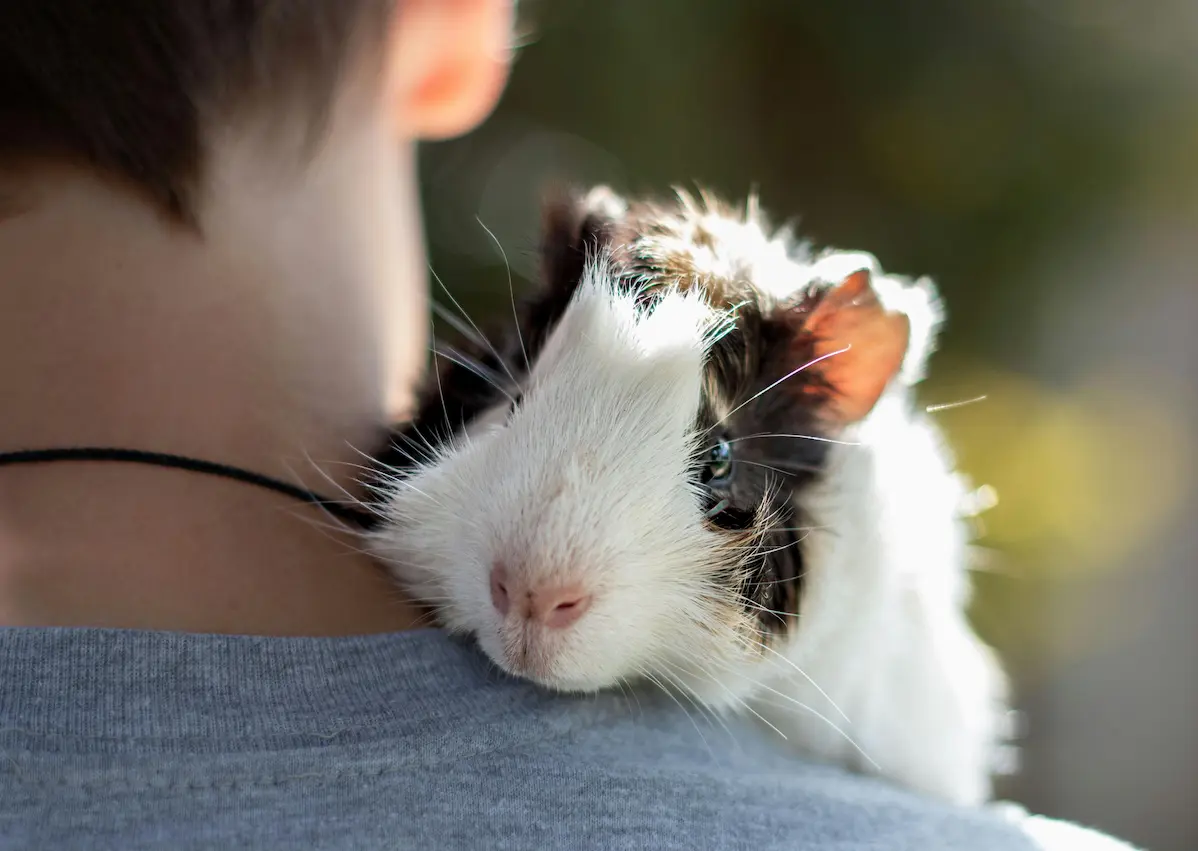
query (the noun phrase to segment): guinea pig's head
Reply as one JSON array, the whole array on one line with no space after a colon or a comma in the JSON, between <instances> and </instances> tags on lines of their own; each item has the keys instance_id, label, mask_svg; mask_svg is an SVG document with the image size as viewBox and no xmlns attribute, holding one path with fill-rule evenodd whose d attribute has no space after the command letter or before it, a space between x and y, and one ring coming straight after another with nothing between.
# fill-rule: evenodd
<instances>
[{"instance_id":1,"label":"guinea pig's head","mask_svg":"<svg viewBox=\"0 0 1198 851\"><path fill-rule=\"evenodd\" d=\"M804 588L802 489L821 475L830 444L868 413L890 384L914 378L922 336L902 310L882 305L868 255L836 255L814 260L784 234L770 234L753 208L741 212L684 198L674 207L627 203L605 189L549 203L543 232L541 289L525 307L517 333L456 352L431 383L414 422L395 439L383 526L373 537L374 547L412 594L435 610L444 627L475 635L483 651L504 671L561 691L590 691L641 678L689 690L710 704L736 703L744 666L768 657L797 630Z\"/></svg>"}]
</instances>

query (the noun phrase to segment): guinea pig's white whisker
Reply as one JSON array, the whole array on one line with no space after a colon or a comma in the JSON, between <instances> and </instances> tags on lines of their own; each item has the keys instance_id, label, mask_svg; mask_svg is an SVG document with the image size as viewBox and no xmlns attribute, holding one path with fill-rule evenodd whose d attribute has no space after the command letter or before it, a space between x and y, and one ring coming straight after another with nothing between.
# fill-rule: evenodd
<instances>
[{"instance_id":1,"label":"guinea pig's white whisker","mask_svg":"<svg viewBox=\"0 0 1198 851\"><path fill-rule=\"evenodd\" d=\"M352 536L353 532L347 525L326 510L321 510L329 522L323 522L315 518L311 514L293 506L287 506L287 512L297 519L320 532L330 539L340 541L349 553L360 552L349 543L346 536Z\"/></svg>"},{"instance_id":2,"label":"guinea pig's white whisker","mask_svg":"<svg viewBox=\"0 0 1198 851\"><path fill-rule=\"evenodd\" d=\"M429 496L408 481L408 476L400 472L372 471L369 481L360 482L369 493L386 496L401 487L406 487L432 500ZM380 516L385 516L385 513L381 507L367 502L357 502L360 506ZM414 463L418 463L404 450L396 445L396 450L402 453Z\"/></svg>"},{"instance_id":3,"label":"guinea pig's white whisker","mask_svg":"<svg viewBox=\"0 0 1198 851\"><path fill-rule=\"evenodd\" d=\"M342 556L353 556L360 555L375 558L374 552L355 546L349 542L354 539L361 533L349 527L322 507L322 513L329 518L329 522L323 522L315 518L310 514L290 506L286 510L299 521L304 523L328 539L340 545L343 549Z\"/></svg>"},{"instance_id":4,"label":"guinea pig's white whisker","mask_svg":"<svg viewBox=\"0 0 1198 851\"><path fill-rule=\"evenodd\" d=\"M762 534L756 534L755 539L749 550L751 554L748 559L755 560L763 557L769 553L763 553L763 548L766 546L767 536Z\"/></svg>"},{"instance_id":5,"label":"guinea pig's white whisker","mask_svg":"<svg viewBox=\"0 0 1198 851\"><path fill-rule=\"evenodd\" d=\"M330 486L342 496L347 503L364 509L372 513L377 513L374 506L349 491L345 486L340 483L320 464L313 459L306 449L302 449L304 460L311 467L324 479L328 482ZM289 463L284 462L293 476L301 480Z\"/></svg>"},{"instance_id":6,"label":"guinea pig's white whisker","mask_svg":"<svg viewBox=\"0 0 1198 851\"><path fill-rule=\"evenodd\" d=\"M717 711L703 702L692 687L690 686L678 675L681 669L662 660L658 672L679 690L704 718L710 717L712 721L719 723L724 730L734 741L735 737L730 729Z\"/></svg>"},{"instance_id":7,"label":"guinea pig's white whisker","mask_svg":"<svg viewBox=\"0 0 1198 851\"><path fill-rule=\"evenodd\" d=\"M403 471L396 468L391 468L393 472L382 471L376 474L380 478L386 477L387 479L396 480L403 478ZM393 448L400 453L413 465L418 465L422 463L422 460L415 457L403 447L396 445ZM426 458L424 461L431 460Z\"/></svg>"},{"instance_id":8,"label":"guinea pig's white whisker","mask_svg":"<svg viewBox=\"0 0 1198 851\"><path fill-rule=\"evenodd\" d=\"M486 368L467 359L456 357L443 350L435 350L435 353L473 372L497 389L508 399L511 404L515 406L515 399L496 379Z\"/></svg>"},{"instance_id":9,"label":"guinea pig's white whisker","mask_svg":"<svg viewBox=\"0 0 1198 851\"><path fill-rule=\"evenodd\" d=\"M696 664L697 670L726 692L731 697L760 720L780 735L784 740L788 740L787 736L765 719L744 700L733 692L709 671ZM760 688L769 691L775 691L758 680L748 676L743 671L727 663L720 663L713 659L701 660L696 654L690 653L691 661L698 663L705 660L708 664L717 664L724 672L734 674L755 689ZM797 700L784 695L780 691L775 693L808 710L821 719L839 733L847 738L847 734L819 712ZM813 686L844 717L844 714L835 703L811 678L807 677ZM754 641L755 644L764 645ZM855 744L849 739L850 744Z\"/></svg>"},{"instance_id":10,"label":"guinea pig's white whisker","mask_svg":"<svg viewBox=\"0 0 1198 851\"><path fill-rule=\"evenodd\" d=\"M661 664L673 671L676 678L699 674L726 690L723 684L713 678L712 673L703 666L712 664L715 660L704 657L690 647L681 646L676 648L676 654L685 661L685 666L662 659ZM725 721L723 713L700 698L696 689L681 682L679 684L690 691L705 709L722 727L735 742L736 737Z\"/></svg>"},{"instance_id":11,"label":"guinea pig's white whisker","mask_svg":"<svg viewBox=\"0 0 1198 851\"><path fill-rule=\"evenodd\" d=\"M420 431L418 427L413 424L411 427L412 434L402 433L397 436L408 446L420 451L428 461L436 457L437 451L433 446L429 438Z\"/></svg>"},{"instance_id":12,"label":"guinea pig's white whisker","mask_svg":"<svg viewBox=\"0 0 1198 851\"><path fill-rule=\"evenodd\" d=\"M369 453L363 450L347 440L343 443L349 450L355 453L367 462L367 466L362 469L373 468L376 462L374 457ZM388 435L389 438L394 435ZM343 463L351 463L349 462L340 462Z\"/></svg>"},{"instance_id":13,"label":"guinea pig's white whisker","mask_svg":"<svg viewBox=\"0 0 1198 851\"><path fill-rule=\"evenodd\" d=\"M466 354L450 344L439 342L432 350L434 355L446 358L469 369L485 379L493 386L502 391L506 390L503 376L491 369L480 361Z\"/></svg>"},{"instance_id":14,"label":"guinea pig's white whisker","mask_svg":"<svg viewBox=\"0 0 1198 851\"><path fill-rule=\"evenodd\" d=\"M807 535L801 537L779 546L757 553L758 557L763 558L796 546L800 544L806 539Z\"/></svg>"},{"instance_id":15,"label":"guinea pig's white whisker","mask_svg":"<svg viewBox=\"0 0 1198 851\"><path fill-rule=\"evenodd\" d=\"M393 484L397 486L404 487L414 492L427 499L434 504L444 508L445 506L440 502L432 497L427 493L411 483L403 479L396 479Z\"/></svg>"},{"instance_id":16,"label":"guinea pig's white whisker","mask_svg":"<svg viewBox=\"0 0 1198 851\"><path fill-rule=\"evenodd\" d=\"M335 460L327 462L330 466L347 467L373 476L378 472L374 466L362 464L350 461ZM370 457L354 447L346 440L345 445L353 451L357 452L367 458ZM361 480L355 480L360 484Z\"/></svg>"},{"instance_id":17,"label":"guinea pig's white whisker","mask_svg":"<svg viewBox=\"0 0 1198 851\"><path fill-rule=\"evenodd\" d=\"M464 319L468 322L497 360L514 384L518 385L519 383L498 351L449 290L430 265L430 272L440 287L451 300Z\"/></svg>"},{"instance_id":18,"label":"guinea pig's white whisker","mask_svg":"<svg viewBox=\"0 0 1198 851\"><path fill-rule=\"evenodd\" d=\"M778 585L788 584L793 582L802 581L806 573L804 573L792 578L788 578L776 579L757 583L757 588L771 588Z\"/></svg>"},{"instance_id":19,"label":"guinea pig's white whisker","mask_svg":"<svg viewBox=\"0 0 1198 851\"><path fill-rule=\"evenodd\" d=\"M742 596L739 602L746 608L766 614L773 615L785 619L792 619L798 616L795 613L773 610L750 599Z\"/></svg>"},{"instance_id":20,"label":"guinea pig's white whisker","mask_svg":"<svg viewBox=\"0 0 1198 851\"><path fill-rule=\"evenodd\" d=\"M983 395L976 397L956 402L931 405L927 406L925 409L926 413L932 414L965 406L987 400L988 395Z\"/></svg>"},{"instance_id":21,"label":"guinea pig's white whisker","mask_svg":"<svg viewBox=\"0 0 1198 851\"><path fill-rule=\"evenodd\" d=\"M377 466L370 466L355 464L348 462L336 462L363 472L363 477L354 479L356 483L368 494L375 496L385 496L393 492L408 476L402 472L397 470L381 469ZM379 516L385 516L383 509L377 504L378 500L356 501L359 506ZM395 445L395 449L403 454L414 464L418 463L412 456L400 447Z\"/></svg>"},{"instance_id":22,"label":"guinea pig's white whisker","mask_svg":"<svg viewBox=\"0 0 1198 851\"><path fill-rule=\"evenodd\" d=\"M725 441L730 444L734 444L755 439L773 438L796 439L847 446L861 446L860 441L848 441L807 434L783 433L756 433L735 438ZM706 452L720 444L714 444L701 451Z\"/></svg>"},{"instance_id":23,"label":"guinea pig's white whisker","mask_svg":"<svg viewBox=\"0 0 1198 851\"><path fill-rule=\"evenodd\" d=\"M360 470L367 475L367 480L358 482L372 492L378 492L377 482L390 483L404 477L404 471L380 464L378 460L366 452L353 445L349 441L345 441L345 445L352 451L358 454L368 463L364 465L345 462L337 462ZM410 436L397 432L391 432L387 438L390 446L400 452L414 465L420 462L409 453L395 443L396 438L402 439L409 445L426 453L426 461L431 459L426 450L415 442Z\"/></svg>"},{"instance_id":24,"label":"guinea pig's white whisker","mask_svg":"<svg viewBox=\"0 0 1198 851\"><path fill-rule=\"evenodd\" d=\"M726 663L721 664L716 659L700 659L697 654L683 650L698 669L705 663L709 665L717 665L726 672L742 678L753 686L775 693L812 714L826 723L873 764L877 765L847 733L817 710L792 697L785 695L746 675L744 670ZM747 643L777 656L804 678L836 711L848 723L852 723L846 714L817 682L792 660L774 650L765 643L750 636L741 636ZM714 598L718 599L718 590L711 589Z\"/></svg>"},{"instance_id":25,"label":"guinea pig's white whisker","mask_svg":"<svg viewBox=\"0 0 1198 851\"><path fill-rule=\"evenodd\" d=\"M722 664L723 669L739 676L755 689L763 690L783 699L789 704L808 712L826 724L839 735L876 769L882 770L876 761L857 743L853 737L821 712L803 702L772 687L761 681L745 675L743 671L735 670L727 664ZM837 711L848 723L852 723L838 706L814 680L790 660L770 648L766 645L750 639L755 644L775 654L793 666ZM757 699L763 699L759 694Z\"/></svg>"},{"instance_id":26,"label":"guinea pig's white whisker","mask_svg":"<svg viewBox=\"0 0 1198 851\"><path fill-rule=\"evenodd\" d=\"M483 222L480 217L476 215L476 220L494 242L500 252L505 265L509 291L516 333L524 360L526 374L531 373L531 367L520 327L520 319L516 304L510 263L501 243L492 231Z\"/></svg>"},{"instance_id":27,"label":"guinea pig's white whisker","mask_svg":"<svg viewBox=\"0 0 1198 851\"><path fill-rule=\"evenodd\" d=\"M438 397L440 401L444 420L446 427L452 429L453 425L450 421L449 413L441 377L441 370L438 364L434 363L432 370L437 388ZM439 355L434 344L432 349L434 361Z\"/></svg>"},{"instance_id":28,"label":"guinea pig's white whisker","mask_svg":"<svg viewBox=\"0 0 1198 851\"><path fill-rule=\"evenodd\" d=\"M731 699L756 716L786 741L787 736L779 730L756 712L753 708L737 695L713 674L697 664L692 670L714 684L727 694ZM712 709L712 716L719 721L732 740L736 741L735 735L723 720ZM683 684L683 687L690 691L694 690ZM691 662L697 662L697 658L692 658ZM676 671L681 670L675 667Z\"/></svg>"},{"instance_id":29,"label":"guinea pig's white whisker","mask_svg":"<svg viewBox=\"0 0 1198 851\"><path fill-rule=\"evenodd\" d=\"M724 690L730 698L753 715L777 734L785 741L789 741L789 738L773 724L768 721L747 702L742 698L734 693L720 682L714 676L708 675L714 683Z\"/></svg>"},{"instance_id":30,"label":"guinea pig's white whisker","mask_svg":"<svg viewBox=\"0 0 1198 851\"><path fill-rule=\"evenodd\" d=\"M431 304L433 313L448 324L463 337L476 345L484 348L488 346L487 341L451 312L445 306L434 300Z\"/></svg>"},{"instance_id":31,"label":"guinea pig's white whisker","mask_svg":"<svg viewBox=\"0 0 1198 851\"><path fill-rule=\"evenodd\" d=\"M829 704L845 721L851 725L852 721L849 717L822 687L805 671L793 660L758 639L749 639L762 649L783 661L807 681Z\"/></svg>"},{"instance_id":32,"label":"guinea pig's white whisker","mask_svg":"<svg viewBox=\"0 0 1198 851\"><path fill-rule=\"evenodd\" d=\"M439 339L434 341L430 349L434 355L443 357L468 368L478 374L487 378L494 386L502 387L508 382L503 375L478 359L466 353L451 343ZM512 378L510 386L514 387L519 385Z\"/></svg>"},{"instance_id":33,"label":"guinea pig's white whisker","mask_svg":"<svg viewBox=\"0 0 1198 851\"><path fill-rule=\"evenodd\" d=\"M625 706L631 709L631 703L635 700L637 705L637 709L643 716L643 707L640 706L639 698L636 694L636 690L623 680L617 680L615 685L618 690L620 695L624 700Z\"/></svg>"},{"instance_id":34,"label":"guinea pig's white whisker","mask_svg":"<svg viewBox=\"0 0 1198 851\"><path fill-rule=\"evenodd\" d=\"M761 396L798 374L823 361L850 350L851 345L817 357L783 376L746 400L723 416L715 425L722 424L730 417Z\"/></svg>"},{"instance_id":35,"label":"guinea pig's white whisker","mask_svg":"<svg viewBox=\"0 0 1198 851\"><path fill-rule=\"evenodd\" d=\"M418 616L412 623L411 628L418 629L433 626L438 622L435 615L430 613L426 613Z\"/></svg>"},{"instance_id":36,"label":"guinea pig's white whisker","mask_svg":"<svg viewBox=\"0 0 1198 851\"><path fill-rule=\"evenodd\" d=\"M386 497L393 493L397 486L397 482L402 480L401 477L385 476L380 476L375 480L363 482L363 488L377 499ZM382 508L378 509L382 514Z\"/></svg>"},{"instance_id":37,"label":"guinea pig's white whisker","mask_svg":"<svg viewBox=\"0 0 1198 851\"><path fill-rule=\"evenodd\" d=\"M407 426L416 437L404 432L392 431L388 437L391 447L399 451L414 465L431 461L436 457L436 450L431 447L428 440L419 430L414 423ZM370 467L373 475L385 475L386 472L376 459L361 450L351 446L357 452L370 463ZM421 453L423 459L418 459L398 445L397 440L402 441L408 446ZM387 469L398 475L402 475L404 471L393 467Z\"/></svg>"},{"instance_id":38,"label":"guinea pig's white whisker","mask_svg":"<svg viewBox=\"0 0 1198 851\"><path fill-rule=\"evenodd\" d=\"M429 605L447 603L452 603L454 599L453 597L446 595L421 594L419 600L420 604ZM401 566L410 567L410 565L406 565L399 563Z\"/></svg>"},{"instance_id":39,"label":"guinea pig's white whisker","mask_svg":"<svg viewBox=\"0 0 1198 851\"><path fill-rule=\"evenodd\" d=\"M803 434L779 433L764 433L766 434L754 435L741 439L766 438L779 438L800 439L846 446L859 446L862 444L858 441L849 441L830 438L815 435Z\"/></svg>"},{"instance_id":40,"label":"guinea pig's white whisker","mask_svg":"<svg viewBox=\"0 0 1198 851\"><path fill-rule=\"evenodd\" d=\"M745 562L751 561L767 553L763 553L761 549L763 546L763 536L754 536L753 542L748 544L735 544L727 546L727 551L735 553L748 553L752 555L740 559Z\"/></svg>"},{"instance_id":41,"label":"guinea pig's white whisker","mask_svg":"<svg viewBox=\"0 0 1198 851\"><path fill-rule=\"evenodd\" d=\"M379 518L384 516L379 507L352 494L336 481L304 451L305 461L312 467L324 478L344 497L343 502ZM333 522L333 527L344 534L355 534L356 531L333 513L323 501L315 501L311 503ZM298 476L291 464L284 459L284 464L295 480L303 481L302 477Z\"/></svg>"},{"instance_id":42,"label":"guinea pig's white whisker","mask_svg":"<svg viewBox=\"0 0 1198 851\"><path fill-rule=\"evenodd\" d=\"M754 686L777 696L788 703L813 715L826 724L838 734L877 770L881 771L881 767L864 749L853 737L825 715L801 701L760 682L756 682Z\"/></svg>"},{"instance_id":43,"label":"guinea pig's white whisker","mask_svg":"<svg viewBox=\"0 0 1198 851\"><path fill-rule=\"evenodd\" d=\"M679 708L692 724L710 754L714 757L714 753L698 724L679 699L674 695L672 690L665 685L651 672L637 665L637 673L647 681L654 685L669 697Z\"/></svg>"},{"instance_id":44,"label":"guinea pig's white whisker","mask_svg":"<svg viewBox=\"0 0 1198 851\"><path fill-rule=\"evenodd\" d=\"M636 704L638 710L643 716L644 710L639 698L639 689L636 688L635 684L621 679L619 683L621 687Z\"/></svg>"}]
</instances>

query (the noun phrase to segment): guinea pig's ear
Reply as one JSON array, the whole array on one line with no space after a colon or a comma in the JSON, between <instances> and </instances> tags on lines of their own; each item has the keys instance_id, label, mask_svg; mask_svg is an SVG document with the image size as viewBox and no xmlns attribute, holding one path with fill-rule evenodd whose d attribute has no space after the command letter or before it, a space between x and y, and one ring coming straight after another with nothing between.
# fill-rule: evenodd
<instances>
[{"instance_id":1,"label":"guinea pig's ear","mask_svg":"<svg viewBox=\"0 0 1198 851\"><path fill-rule=\"evenodd\" d=\"M941 319L934 290L926 279L910 284L900 279L877 276L869 267L849 272L837 283L806 298L794 319L802 323L799 338L806 340L813 365L831 392L827 407L830 417L841 426L857 422L870 413L888 386L896 380L910 385L921 379Z\"/></svg>"},{"instance_id":2,"label":"guinea pig's ear","mask_svg":"<svg viewBox=\"0 0 1198 851\"><path fill-rule=\"evenodd\" d=\"M870 270L860 270L852 273L825 293L808 315L804 323L805 329L814 339L813 353L817 368L833 392L829 404L834 419L845 424L860 420L870 412L886 388L899 372L906 354L910 336L909 320L902 313L884 308L872 286Z\"/></svg>"}]
</instances>

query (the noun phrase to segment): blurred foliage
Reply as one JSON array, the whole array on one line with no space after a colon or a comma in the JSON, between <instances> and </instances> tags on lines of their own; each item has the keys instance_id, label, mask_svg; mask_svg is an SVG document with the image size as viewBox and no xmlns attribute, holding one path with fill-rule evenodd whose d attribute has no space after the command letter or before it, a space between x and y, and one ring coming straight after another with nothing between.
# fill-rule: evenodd
<instances>
[{"instance_id":1,"label":"blurred foliage","mask_svg":"<svg viewBox=\"0 0 1198 851\"><path fill-rule=\"evenodd\" d=\"M505 101L490 124L470 138L429 150L424 169L438 271L466 272L454 280L477 280L478 264L495 262L494 251L463 211L479 213L506 246L531 244L537 192L546 179L607 180L628 191L656 191L697 180L733 198L756 186L768 211L799 218L805 234L820 243L870 248L892 269L931 274L941 283L954 313L947 348L1009 356L1004 324L993 317L1017 314L1045 282L1028 273L1038 256L1123 194L1141 169L1167 159L1166 180L1198 179L1186 145L1198 140L1198 105L1161 85L1161 75L1118 57L1136 46L1119 41L1118 18L1103 27L1099 0L952 3L944 0L905 3L657 0L544 0L523 5L536 35L520 56ZM464 250L471 261L454 262Z\"/></svg>"},{"instance_id":2,"label":"blurred foliage","mask_svg":"<svg viewBox=\"0 0 1198 851\"><path fill-rule=\"evenodd\" d=\"M1198 226L1198 5L1189 0L1137 4L1107 0L913 0L906 2L751 0L525 0L522 11L532 29L498 113L471 137L426 149L422 165L432 266L472 314L508 311L507 265L521 288L533 275L539 194L547 181L606 182L625 192L658 194L698 182L735 201L754 189L777 219L797 219L800 232L817 244L872 251L891 272L933 276L947 301L950 320L923 395L930 405L986 396L986 400L936 412L968 473L998 490L998 506L986 514L976 619L982 632L999 646L1024 684L1154 616L1126 604L1103 626L1046 607L1068 589L1135 561L1137 548L1169 526L1194 484L1194 436L1184 425L1186 392L1155 382L1133 354L1060 359L1050 344L1061 316L1077 316L1070 340L1085 339L1094 278L1080 261L1129 221L1168 219L1183 236ZM1131 309L1147 290L1131 275L1105 298ZM1188 269L1171 287L1195 287Z\"/></svg>"}]
</instances>

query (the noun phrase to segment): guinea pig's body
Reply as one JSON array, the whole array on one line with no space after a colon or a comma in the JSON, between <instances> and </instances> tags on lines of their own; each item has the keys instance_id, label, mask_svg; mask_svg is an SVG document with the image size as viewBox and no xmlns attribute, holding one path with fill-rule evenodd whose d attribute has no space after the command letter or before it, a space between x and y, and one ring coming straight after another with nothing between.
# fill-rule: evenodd
<instances>
[{"instance_id":1,"label":"guinea pig's body","mask_svg":"<svg viewBox=\"0 0 1198 851\"><path fill-rule=\"evenodd\" d=\"M941 317L930 284L885 277L870 255L834 252L814 256L784 233L772 235L752 207L742 213L684 197L676 207L627 203L604 189L549 205L543 241L544 286L498 349L482 342L438 374L413 422L383 461L394 473L373 545L411 594L433 608L447 629L470 633L501 668L552 689L586 692L643 680L683 693L715 710L747 713L783 734L795 748L964 804L985 801L1006 707L1006 685L998 664L968 626L966 493L935 428L915 406L911 387L920 378Z\"/></svg>"}]
</instances>

